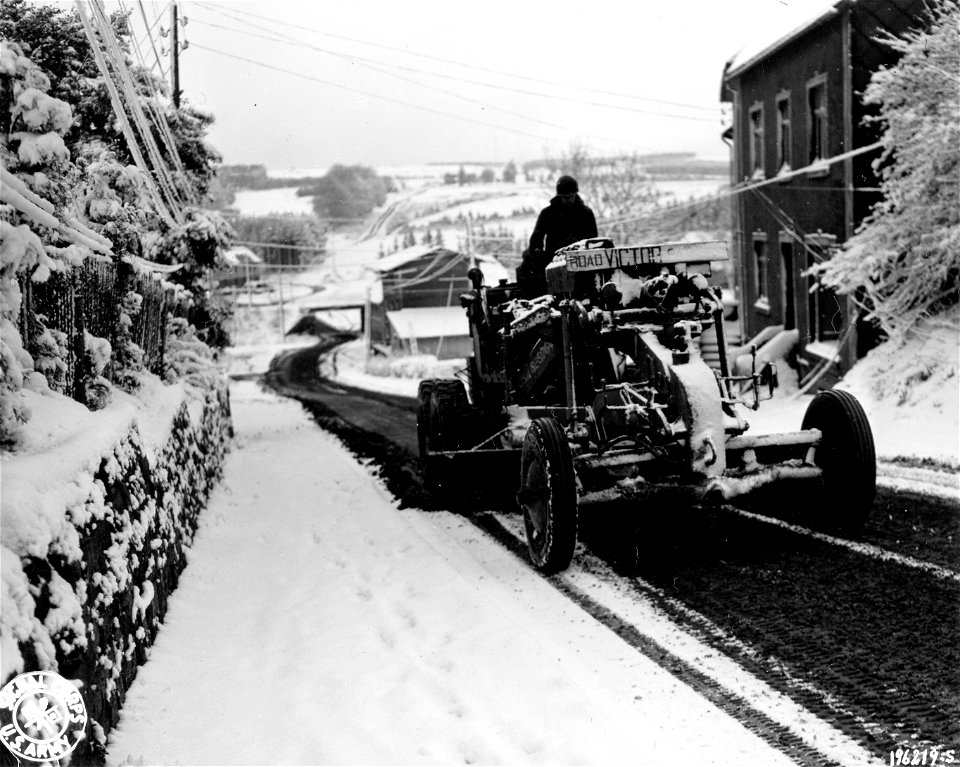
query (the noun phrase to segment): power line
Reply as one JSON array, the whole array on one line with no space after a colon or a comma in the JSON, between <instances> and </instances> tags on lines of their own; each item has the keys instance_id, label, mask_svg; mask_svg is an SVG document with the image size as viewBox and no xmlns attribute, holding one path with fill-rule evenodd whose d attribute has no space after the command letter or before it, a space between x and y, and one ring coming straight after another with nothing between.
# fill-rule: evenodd
<instances>
[{"instance_id":1,"label":"power line","mask_svg":"<svg viewBox=\"0 0 960 767\"><path fill-rule=\"evenodd\" d=\"M722 199L751 190L781 182L793 177L826 167L856 156L882 148L884 142L878 141L873 143L817 162L790 172L779 174L773 177L752 183L746 182L732 186L727 190L719 194L697 200L689 204L702 204ZM605 225L612 226L643 220L647 218L647 214L643 215L602 221ZM665 210L676 210L684 206L676 206ZM787 190L791 187L783 187Z\"/></svg>"},{"instance_id":2,"label":"power line","mask_svg":"<svg viewBox=\"0 0 960 767\"><path fill-rule=\"evenodd\" d=\"M582 100L573 97L528 90L485 82L393 63L389 63L391 67L420 74L498 90L577 104L583 106L591 106L659 117L699 122L715 123L717 118L710 118L661 112L621 105ZM338 56L347 56L358 61L372 62L381 65L388 63L354 54L346 54L335 52L301 41L294 41L300 46ZM250 23L234 17L228 12L212 8L202 3L197 3L201 7L245 23Z\"/></svg>"},{"instance_id":3,"label":"power line","mask_svg":"<svg viewBox=\"0 0 960 767\"><path fill-rule=\"evenodd\" d=\"M154 124L164 144L176 171L180 174L179 178L183 183L183 189L189 202L195 205L198 201L193 189L186 179L186 172L181 160L171 129L159 103L155 102L153 98L146 98L145 102L153 118ZM147 73L146 78L153 97L160 96L159 86L152 79L152 73ZM141 67L146 68L143 56L138 46L132 46L135 52ZM121 10L126 12L125 0L119 0ZM150 39L151 45L156 53L152 34L148 32ZM141 10L143 10L142 0L138 0Z\"/></svg>"},{"instance_id":4,"label":"power line","mask_svg":"<svg viewBox=\"0 0 960 767\"><path fill-rule=\"evenodd\" d=\"M136 45L138 51L145 40L149 39L154 56L162 77L166 76L162 65L161 58L157 49L152 33L153 28L156 24L160 17L158 16L152 25L148 24L145 10L143 0L137 0L137 4L146 30L146 37Z\"/></svg>"},{"instance_id":5,"label":"power line","mask_svg":"<svg viewBox=\"0 0 960 767\"><path fill-rule=\"evenodd\" d=\"M352 92L418 109L426 112L512 133L546 141L557 141L554 138L517 129L485 122L384 95L371 92L305 74L300 72L279 67L216 49L194 42L192 47L282 73L287 74Z\"/></svg>"},{"instance_id":6,"label":"power line","mask_svg":"<svg viewBox=\"0 0 960 767\"><path fill-rule=\"evenodd\" d=\"M91 7L93 11L93 20L98 30L104 51L109 59L125 96L127 106L153 165L162 189L167 196L175 219L182 224L182 210L184 200L194 201L193 190L187 184L184 190L176 183L166 164L154 139L136 88L128 69L124 55L117 42L100 0L91 0ZM148 110L151 105L148 98Z\"/></svg>"},{"instance_id":7,"label":"power line","mask_svg":"<svg viewBox=\"0 0 960 767\"><path fill-rule=\"evenodd\" d=\"M154 18L153 22L148 25L145 12L144 11L141 4L141 13L144 19L145 33L141 39L137 43L138 46L142 46L146 41L162 18L170 3L168 2L158 15ZM160 63L160 58L158 55L157 60L162 72L162 63Z\"/></svg>"},{"instance_id":8,"label":"power line","mask_svg":"<svg viewBox=\"0 0 960 767\"><path fill-rule=\"evenodd\" d=\"M401 53L439 62L522 80L605 95L609 95L667 105L712 112L715 108L612 91L547 80L466 63L387 45L364 40L287 22L233 8L233 13L237 13L264 21L351 42ZM195 4L208 10L229 15L221 9L203 2L195 2Z\"/></svg>"},{"instance_id":9,"label":"power line","mask_svg":"<svg viewBox=\"0 0 960 767\"><path fill-rule=\"evenodd\" d=\"M114 111L135 163L143 173L148 191L153 198L153 202L158 214L172 226L177 224L160 190L157 181L150 172L149 167L143 157L131 125L127 117L123 101L113 80L93 25L81 0L76 0L76 6L93 54L108 91Z\"/></svg>"},{"instance_id":10,"label":"power line","mask_svg":"<svg viewBox=\"0 0 960 767\"><path fill-rule=\"evenodd\" d=\"M430 85L385 69L380 66L368 63L363 59L355 59L362 65L375 71L454 98L478 105L484 108L496 111L553 128L565 130L569 127L516 112L445 89ZM302 42L288 36L276 37L256 32L229 27L200 19L193 19L201 24L229 31L247 35L283 44L296 45L309 48L350 61L356 58L349 55L333 51L327 51ZM584 134L590 137L613 145L624 144L619 140L595 134ZM630 145L638 149L649 151L655 151L654 147L638 145Z\"/></svg>"},{"instance_id":11,"label":"power line","mask_svg":"<svg viewBox=\"0 0 960 767\"><path fill-rule=\"evenodd\" d=\"M233 240L233 243L237 245L265 247L272 247L315 252L327 252L326 246L307 246L274 242L266 242L239 240Z\"/></svg>"}]
</instances>

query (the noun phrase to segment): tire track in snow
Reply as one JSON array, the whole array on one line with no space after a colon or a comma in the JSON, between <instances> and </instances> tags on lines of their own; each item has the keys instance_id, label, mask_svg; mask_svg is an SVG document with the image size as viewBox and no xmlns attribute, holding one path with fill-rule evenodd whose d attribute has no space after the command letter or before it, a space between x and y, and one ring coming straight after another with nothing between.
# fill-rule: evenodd
<instances>
[{"instance_id":1,"label":"tire track in snow","mask_svg":"<svg viewBox=\"0 0 960 767\"><path fill-rule=\"evenodd\" d=\"M759 522L779 527L799 535L810 537L822 542L841 547L867 557L881 561L891 562L906 567L922 571L939 579L960 584L960 572L936 564L900 554L871 544L837 537L773 517L766 516L730 505L724 504L721 508L726 511Z\"/></svg>"},{"instance_id":2,"label":"tire track in snow","mask_svg":"<svg viewBox=\"0 0 960 767\"><path fill-rule=\"evenodd\" d=\"M623 602L623 588L617 589L619 577L597 557L578 549L575 565L570 570L546 579L594 618L615 632L631 646L674 675L754 733L801 765L856 765L883 764L851 738L746 670L732 658L708 646L642 594L632 595L628 603ZM526 562L527 552L519 521L499 514L485 513L474 518L478 525ZM688 617L699 623L701 629L729 642L731 638L712 622L678 602ZM807 691L827 702L828 695L807 684ZM638 580L642 588L659 591L656 587ZM843 714L850 716L838 703L831 701Z\"/></svg>"}]
</instances>

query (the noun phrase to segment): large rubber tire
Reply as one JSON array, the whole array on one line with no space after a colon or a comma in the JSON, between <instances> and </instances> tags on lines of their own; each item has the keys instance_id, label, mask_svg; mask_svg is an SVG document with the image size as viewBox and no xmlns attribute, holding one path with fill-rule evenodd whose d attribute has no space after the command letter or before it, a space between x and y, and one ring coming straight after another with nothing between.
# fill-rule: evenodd
<instances>
[{"instance_id":1,"label":"large rubber tire","mask_svg":"<svg viewBox=\"0 0 960 767\"><path fill-rule=\"evenodd\" d=\"M576 544L578 531L578 513L575 476L572 457L566 437L558 422L552 418L538 418L532 422L525 436L521 456L521 474L518 498L522 512L530 557L536 569L545 574L552 574L567 568L572 560Z\"/></svg>"},{"instance_id":2,"label":"large rubber tire","mask_svg":"<svg viewBox=\"0 0 960 767\"><path fill-rule=\"evenodd\" d=\"M434 378L420 381L417 396L417 428L419 455L422 460L426 460L429 451L432 447L430 436L430 414L431 402L436 381Z\"/></svg>"},{"instance_id":3,"label":"large rubber tire","mask_svg":"<svg viewBox=\"0 0 960 767\"><path fill-rule=\"evenodd\" d=\"M808 407L802 423L802 429L816 428L822 432L822 440L815 450L815 463L822 471L822 480L825 493L825 502L816 522L833 531L854 534L861 530L873 505L876 489L876 456L872 431L863 408L854 396L843 390L829 390L818 393Z\"/></svg>"},{"instance_id":4,"label":"large rubber tire","mask_svg":"<svg viewBox=\"0 0 960 767\"><path fill-rule=\"evenodd\" d=\"M449 451L462 449L468 440L466 432L469 428L470 407L463 383L458 379L436 379L432 391L432 404L430 410L430 432L431 450L440 451Z\"/></svg>"}]
</instances>

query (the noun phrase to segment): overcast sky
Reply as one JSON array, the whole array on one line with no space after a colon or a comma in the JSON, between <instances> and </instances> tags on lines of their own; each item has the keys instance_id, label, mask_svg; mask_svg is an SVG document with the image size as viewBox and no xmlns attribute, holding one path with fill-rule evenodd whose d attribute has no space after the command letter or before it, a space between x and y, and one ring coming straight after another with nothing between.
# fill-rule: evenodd
<instances>
[{"instance_id":1,"label":"overcast sky","mask_svg":"<svg viewBox=\"0 0 960 767\"><path fill-rule=\"evenodd\" d=\"M228 163L262 163L273 169L323 168L333 163L392 165L438 162L530 160L561 152L578 139L596 153L615 151L693 151L704 157L726 158L718 91L724 62L743 48L756 49L823 11L829 4L821 0L675 0L666 4L617 1L547 2L485 0L478 2L250 0L180 2L186 22L180 34L189 43L180 58L181 86L185 100L214 114L216 121L209 138ZM144 2L145 14L156 32L169 29L169 2ZM140 10L130 0L138 37L144 39ZM158 46L168 47L170 37L157 37ZM143 54L153 55L145 40Z\"/></svg>"}]
</instances>

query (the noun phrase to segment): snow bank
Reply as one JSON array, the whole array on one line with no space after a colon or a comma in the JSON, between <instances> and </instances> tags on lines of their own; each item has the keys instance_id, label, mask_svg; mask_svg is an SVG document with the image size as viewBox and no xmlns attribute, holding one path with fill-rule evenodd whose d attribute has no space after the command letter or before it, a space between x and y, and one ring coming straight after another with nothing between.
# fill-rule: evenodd
<instances>
[{"instance_id":1,"label":"snow bank","mask_svg":"<svg viewBox=\"0 0 960 767\"><path fill-rule=\"evenodd\" d=\"M191 542L200 510L219 475L230 429L226 390L216 388L199 394L186 383L167 386L146 373L135 396L118 391L106 408L95 412L47 389L22 392L35 416L25 424L18 452L0 455L4 491L0 500L2 583L0 594L0 682L24 670L57 670L74 679L83 692L94 732L110 730L124 694L156 633L169 596L185 563L184 548ZM96 762L96 738L83 742L76 759Z\"/></svg>"},{"instance_id":2,"label":"snow bank","mask_svg":"<svg viewBox=\"0 0 960 767\"><path fill-rule=\"evenodd\" d=\"M453 378L465 368L465 359L438 360L434 355L416 355L401 357L376 356L367 361L363 339L358 339L339 347L329 354L322 356L319 363L319 374L328 380L371 391L415 398L420 380L428 378Z\"/></svg>"},{"instance_id":3,"label":"snow bank","mask_svg":"<svg viewBox=\"0 0 960 767\"><path fill-rule=\"evenodd\" d=\"M928 322L901 344L889 342L873 350L850 370L837 387L851 392L863 405L873 432L878 458L888 460L907 458L921 462L925 460L960 468L960 341L960 312L956 311ZM772 401L761 403L760 410L744 412L752 434L799 430L812 395L796 395L788 385L786 392L778 391Z\"/></svg>"},{"instance_id":4,"label":"snow bank","mask_svg":"<svg viewBox=\"0 0 960 767\"><path fill-rule=\"evenodd\" d=\"M317 343L318 338L310 336L295 336L282 343L269 343L228 347L225 351L228 376L233 377L241 377L262 375L268 372L271 360L283 351L288 350L308 347Z\"/></svg>"},{"instance_id":5,"label":"snow bank","mask_svg":"<svg viewBox=\"0 0 960 767\"><path fill-rule=\"evenodd\" d=\"M956 308L947 314L927 321L900 343L888 342L873 350L848 373L837 387L850 391L861 401L871 423L880 456L886 458L903 457L928 458L960 468L960 329L960 311Z\"/></svg>"}]
</instances>

